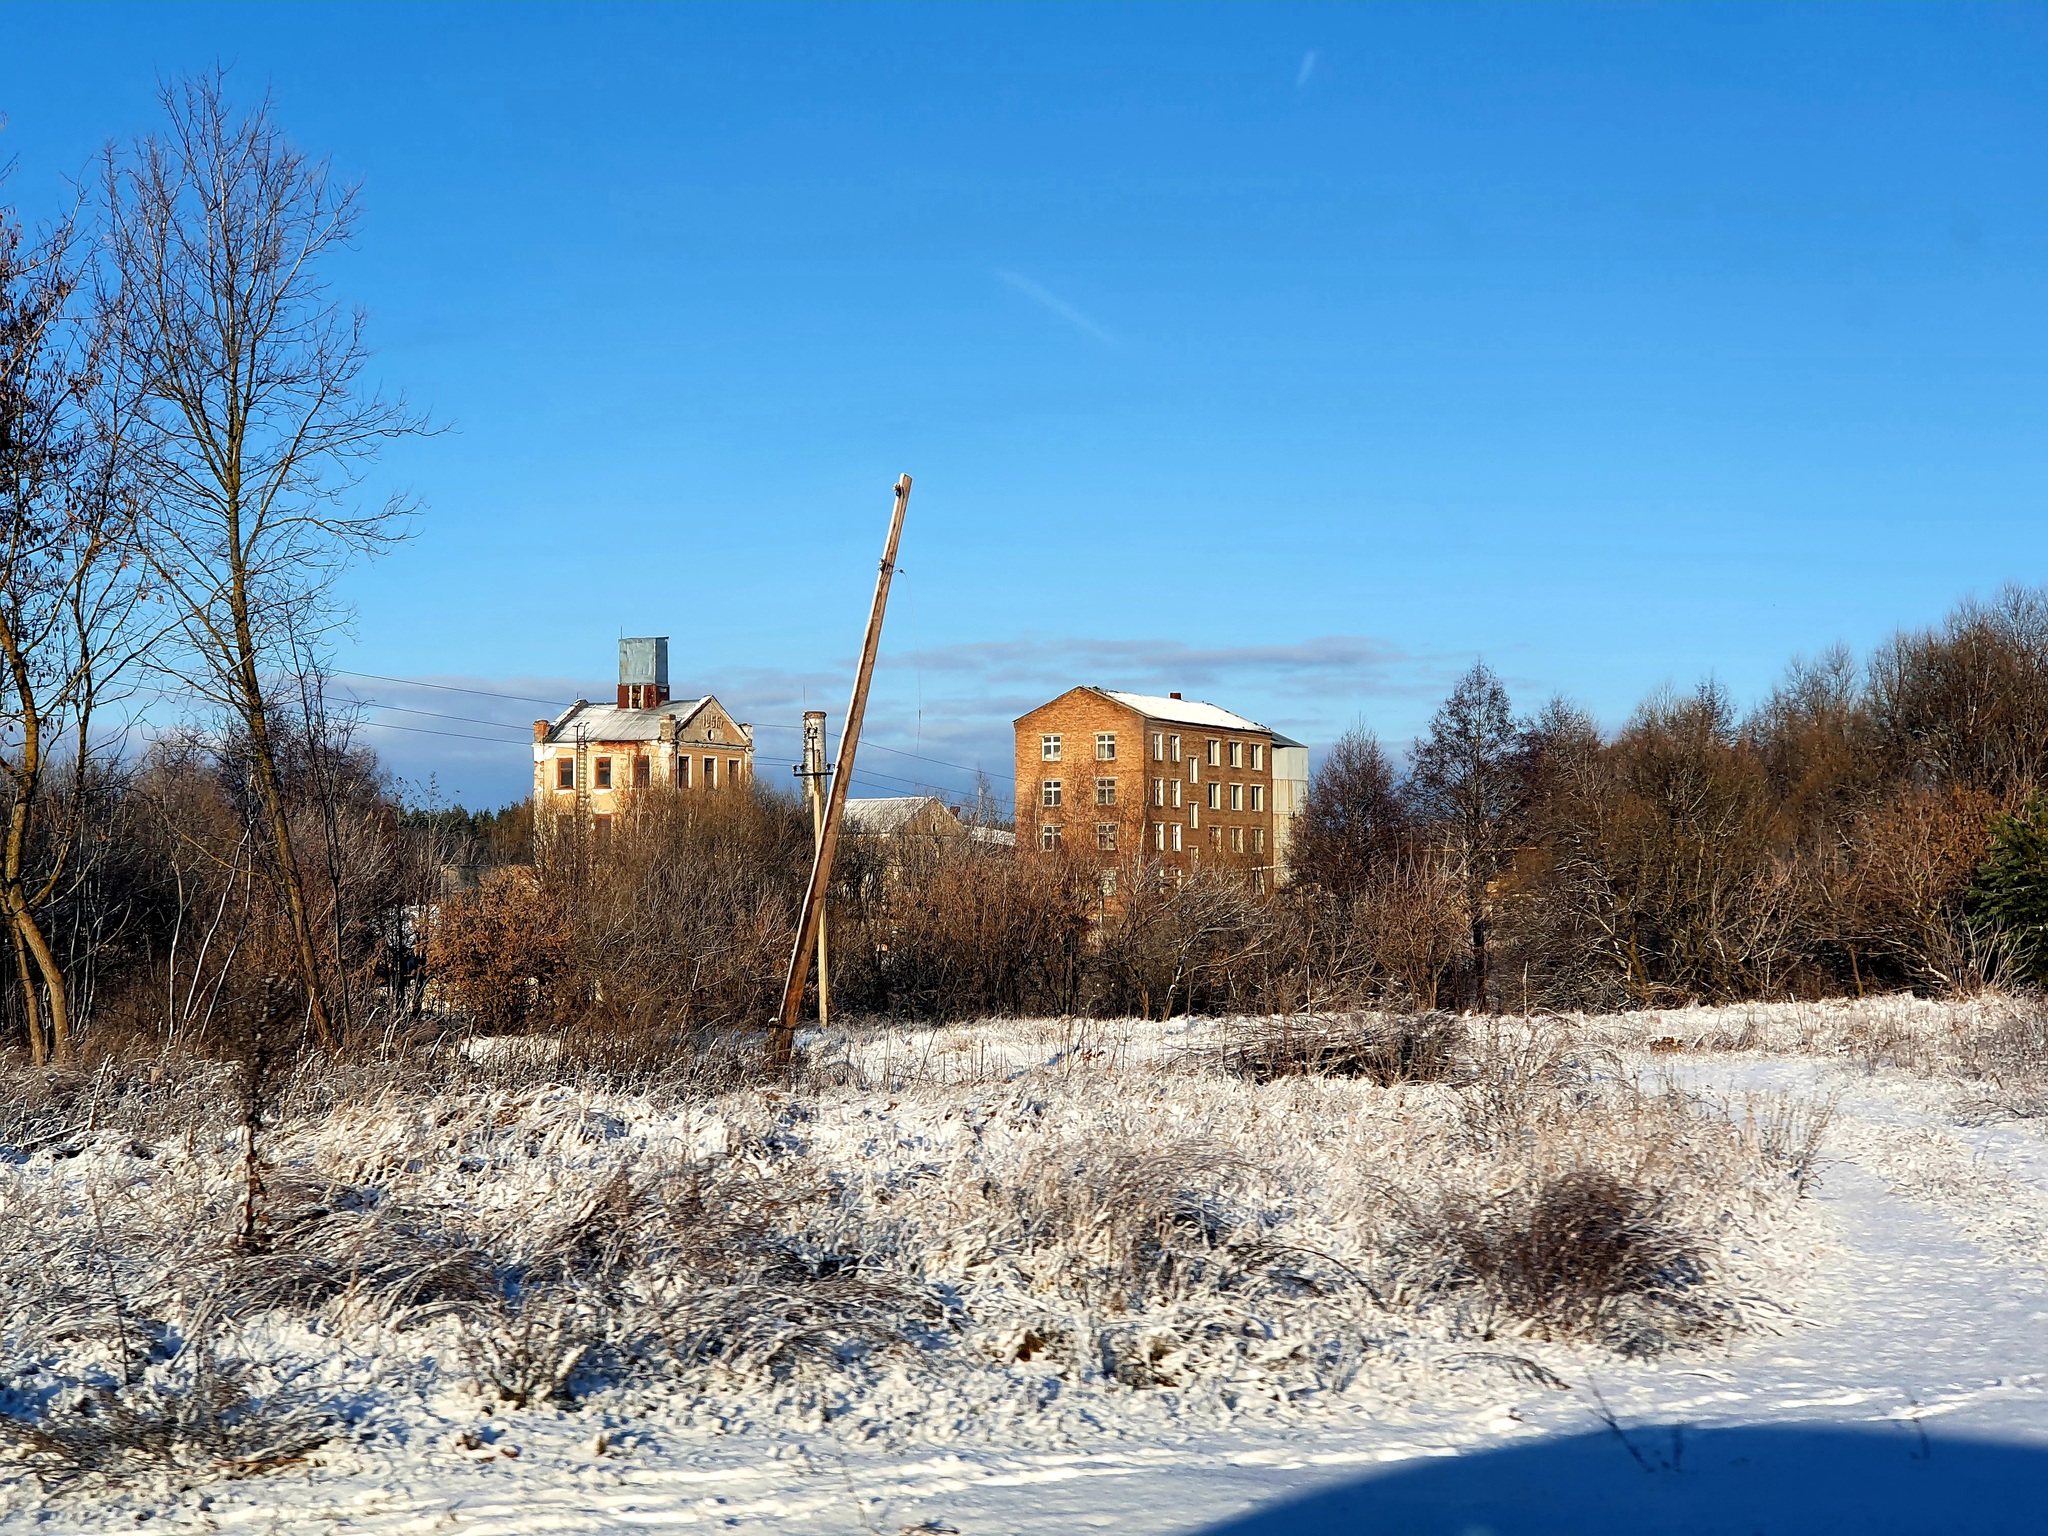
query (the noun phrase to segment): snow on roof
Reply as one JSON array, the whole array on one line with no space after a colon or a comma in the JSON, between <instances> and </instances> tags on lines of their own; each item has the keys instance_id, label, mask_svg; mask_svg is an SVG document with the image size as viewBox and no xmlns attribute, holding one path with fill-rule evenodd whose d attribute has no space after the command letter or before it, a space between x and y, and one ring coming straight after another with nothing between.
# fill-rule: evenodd
<instances>
[{"instance_id":1,"label":"snow on roof","mask_svg":"<svg viewBox=\"0 0 2048 1536\"><path fill-rule=\"evenodd\" d=\"M1101 689L1106 696L1153 719L1218 729L1266 732L1265 726L1206 702Z\"/></svg>"},{"instance_id":2,"label":"snow on roof","mask_svg":"<svg viewBox=\"0 0 2048 1536\"><path fill-rule=\"evenodd\" d=\"M849 828L859 833L884 834L899 831L930 806L951 817L943 799L933 795L907 795L888 797L851 797L845 802L844 815Z\"/></svg>"},{"instance_id":3,"label":"snow on roof","mask_svg":"<svg viewBox=\"0 0 2048 1536\"><path fill-rule=\"evenodd\" d=\"M661 723L666 716L674 715L680 724L686 724L711 698L674 700L650 709L621 709L611 705L582 702L565 711L552 722L546 737L550 743L570 739L579 728L591 742L652 741L660 739ZM733 745L750 745L750 737L742 726L742 739Z\"/></svg>"}]
</instances>

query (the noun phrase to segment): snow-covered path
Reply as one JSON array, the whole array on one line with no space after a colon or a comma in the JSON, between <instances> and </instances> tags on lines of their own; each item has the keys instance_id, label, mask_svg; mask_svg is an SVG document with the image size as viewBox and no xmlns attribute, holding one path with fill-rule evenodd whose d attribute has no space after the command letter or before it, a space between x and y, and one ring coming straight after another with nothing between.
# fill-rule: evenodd
<instances>
[{"instance_id":1,"label":"snow-covered path","mask_svg":"<svg viewBox=\"0 0 2048 1536\"><path fill-rule=\"evenodd\" d=\"M1374 1415L1289 1429L1221 1427L1162 1435L1106 1426L1100 1443L1037 1453L968 1438L941 1450L846 1446L828 1436L681 1441L658 1430L621 1432L606 1455L594 1453L588 1416L527 1414L495 1421L496 1443L468 1456L441 1443L353 1467L220 1487L206 1510L166 1509L158 1525L244 1531L536 1533L700 1529L1043 1536L1095 1528L1133 1533L1387 1531L1506 1532L2048 1531L2048 1295L2048 1146L2026 1128L1952 1126L1902 1088L1832 1073L1809 1059L1736 1057L1689 1059L1683 1077L1705 1092L1781 1089L1837 1096L1833 1161L1815 1198L1834 1226L1821 1287L1782 1338L1752 1340L1719 1357L1566 1369L1570 1390L1508 1384L1455 1408L1421 1402ZM82 1509L49 1512L35 1528L49 1532L104 1529Z\"/></svg>"}]
</instances>

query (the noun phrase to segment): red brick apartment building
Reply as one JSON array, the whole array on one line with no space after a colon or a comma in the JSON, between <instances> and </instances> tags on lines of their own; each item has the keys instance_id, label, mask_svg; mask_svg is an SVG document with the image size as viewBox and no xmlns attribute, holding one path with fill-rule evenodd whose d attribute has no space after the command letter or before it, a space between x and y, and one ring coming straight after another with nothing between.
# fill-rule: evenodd
<instances>
[{"instance_id":1,"label":"red brick apartment building","mask_svg":"<svg viewBox=\"0 0 2048 1536\"><path fill-rule=\"evenodd\" d=\"M579 700L555 720L533 722L535 834L544 838L583 830L603 839L635 791L661 786L708 793L741 787L753 776L753 745L749 726L736 720L711 696L679 701L670 699L667 637L644 637L620 640L620 675L616 705Z\"/></svg>"},{"instance_id":2,"label":"red brick apartment building","mask_svg":"<svg viewBox=\"0 0 2048 1536\"><path fill-rule=\"evenodd\" d=\"M1017 854L1023 858L1062 852L1099 863L1104 871L1149 865L1176 872L1216 866L1244 870L1258 889L1267 889L1285 878L1287 842L1307 781L1307 748L1270 728L1210 703L1078 686L1015 721Z\"/></svg>"}]
</instances>

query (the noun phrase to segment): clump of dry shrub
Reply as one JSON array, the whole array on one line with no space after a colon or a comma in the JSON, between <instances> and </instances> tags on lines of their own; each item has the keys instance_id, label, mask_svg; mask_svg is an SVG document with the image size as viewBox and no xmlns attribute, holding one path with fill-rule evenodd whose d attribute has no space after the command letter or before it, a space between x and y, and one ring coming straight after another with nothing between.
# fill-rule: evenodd
<instances>
[{"instance_id":1,"label":"clump of dry shrub","mask_svg":"<svg viewBox=\"0 0 2048 1536\"><path fill-rule=\"evenodd\" d=\"M69 1395L34 1420L0 1414L0 1458L32 1474L45 1489L58 1490L83 1483L112 1483L155 1474L251 1476L299 1461L336 1435L340 1417L314 1393L293 1384L288 1374L246 1359L218 1354L208 1342L189 1342L167 1362L126 1382L102 1385Z\"/></svg>"},{"instance_id":2,"label":"clump of dry shrub","mask_svg":"<svg viewBox=\"0 0 2048 1536\"><path fill-rule=\"evenodd\" d=\"M231 1070L179 1080L138 1069L78 1103L19 1125L45 1140L0 1169L0 1367L16 1385L9 1457L59 1476L64 1463L252 1469L307 1448L292 1436L341 1433L365 1401L401 1399L429 1361L493 1405L572 1405L627 1383L673 1383L708 1412L843 1411L894 1381L933 1411L962 1390L1047 1404L1035 1382L1284 1402L1347 1390L1379 1361L1497 1337L1584 1341L1637 1354L1700 1343L1750 1324L1730 1234L1767 1232L1810 1172L1812 1117L1737 1115L1677 1094L1648 1092L1556 1024L1421 1016L1328 1020L1329 1039L1248 1024L1208 1052L1168 1053L1163 1032L1090 1054L1057 1029L991 1024L973 1032L985 1049L895 1062L887 1035L859 1031L834 1039L840 1073L725 1079L590 1067L568 1052L288 1063L271 1076L258 1134L259 1220L244 1224L242 1085ZM290 1370L238 1366L234 1339L324 1338L324 1399ZM383 1380L344 1380L349 1357L382 1361ZM176 1340L200 1338L203 1310L219 1346L180 1357ZM157 1386L205 1369L205 1390ZM1045 1065L1014 1065L1019 1043Z\"/></svg>"},{"instance_id":3,"label":"clump of dry shrub","mask_svg":"<svg viewBox=\"0 0 2048 1536\"><path fill-rule=\"evenodd\" d=\"M1306 1016L1253 1021L1234 1030L1224 1044L1196 1052L1229 1073L1260 1083L1291 1075L1359 1077L1383 1087L1405 1082L1436 1082L1451 1075L1466 1037L1463 1023L1453 1015L1435 1012L1413 1015L1328 1017Z\"/></svg>"},{"instance_id":4,"label":"clump of dry shrub","mask_svg":"<svg viewBox=\"0 0 2048 1536\"><path fill-rule=\"evenodd\" d=\"M1452 1194L1426 1215L1410 1210L1416 1231L1446 1248L1460 1272L1504 1317L1534 1338L1593 1339L1631 1353L1645 1353L1713 1325L1713 1312L1701 1302L1707 1277L1700 1234L1686 1230L1667 1191L1647 1188L1598 1166L1568 1168L1530 1178L1493 1195Z\"/></svg>"},{"instance_id":5,"label":"clump of dry shrub","mask_svg":"<svg viewBox=\"0 0 2048 1536\"><path fill-rule=\"evenodd\" d=\"M1983 1114L2020 1119L2048 1117L2048 1004L2039 993L2003 999L1980 1013L1978 1026L1950 1036L1948 1067L1969 1086L1973 1107Z\"/></svg>"}]
</instances>

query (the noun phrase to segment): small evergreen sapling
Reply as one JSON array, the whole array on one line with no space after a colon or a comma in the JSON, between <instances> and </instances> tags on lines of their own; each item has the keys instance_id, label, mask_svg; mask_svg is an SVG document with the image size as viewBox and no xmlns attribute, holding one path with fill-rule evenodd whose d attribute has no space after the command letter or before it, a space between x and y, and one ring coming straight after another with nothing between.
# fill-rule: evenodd
<instances>
[{"instance_id":1,"label":"small evergreen sapling","mask_svg":"<svg viewBox=\"0 0 2048 1536\"><path fill-rule=\"evenodd\" d=\"M1991 922L2011 947L2016 974L2037 985L2048 985L2048 796L2036 791L2018 812L1998 815L1992 822L1990 853L1978 870L1971 894L1974 911Z\"/></svg>"}]
</instances>

